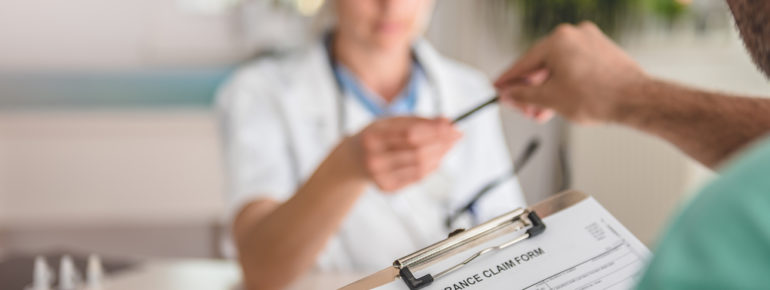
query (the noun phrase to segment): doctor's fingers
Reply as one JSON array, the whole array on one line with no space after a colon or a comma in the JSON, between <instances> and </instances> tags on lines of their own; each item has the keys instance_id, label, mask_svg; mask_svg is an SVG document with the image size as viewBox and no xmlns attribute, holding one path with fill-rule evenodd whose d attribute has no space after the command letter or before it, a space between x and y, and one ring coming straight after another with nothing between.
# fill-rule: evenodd
<instances>
[{"instance_id":1,"label":"doctor's fingers","mask_svg":"<svg viewBox=\"0 0 770 290\"><path fill-rule=\"evenodd\" d=\"M418 168L414 166L405 167L390 173L373 176L373 181L382 191L389 192L393 192L403 188L420 180L421 179Z\"/></svg>"},{"instance_id":2,"label":"doctor's fingers","mask_svg":"<svg viewBox=\"0 0 770 290\"><path fill-rule=\"evenodd\" d=\"M421 180L437 169L441 162L443 154L436 155L432 155L428 158L422 160L417 164L406 166L387 172L380 173L371 177L378 187L384 191L389 192L395 191L409 185ZM436 148L440 151L447 152L448 148Z\"/></svg>"},{"instance_id":3,"label":"doctor's fingers","mask_svg":"<svg viewBox=\"0 0 770 290\"><path fill-rule=\"evenodd\" d=\"M418 162L418 158L417 155L419 154L416 150L404 149L406 150L388 151L379 152L366 157L365 167L372 176L376 176L382 174L387 174L391 172L405 167L416 166Z\"/></svg>"},{"instance_id":4,"label":"doctor's fingers","mask_svg":"<svg viewBox=\"0 0 770 290\"><path fill-rule=\"evenodd\" d=\"M412 127L391 128L383 129L377 133L365 134L362 139L363 145L366 149L376 152L388 151L406 149L415 149L437 142L450 142L461 137L461 133L446 120L446 124L442 121L429 124L416 124Z\"/></svg>"},{"instance_id":5,"label":"doctor's fingers","mask_svg":"<svg viewBox=\"0 0 770 290\"><path fill-rule=\"evenodd\" d=\"M438 165L443 157L453 146L459 138L436 142L416 148L388 151L373 153L366 157L365 166L371 175L375 175L395 171L407 167L417 167L422 174L427 174L433 171Z\"/></svg>"}]
</instances>

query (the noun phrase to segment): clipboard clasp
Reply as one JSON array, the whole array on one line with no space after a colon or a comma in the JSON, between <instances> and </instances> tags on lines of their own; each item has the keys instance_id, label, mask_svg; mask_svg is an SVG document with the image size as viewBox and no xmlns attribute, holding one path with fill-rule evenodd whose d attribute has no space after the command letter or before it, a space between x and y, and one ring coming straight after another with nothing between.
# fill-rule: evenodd
<instances>
[{"instance_id":1,"label":"clipboard clasp","mask_svg":"<svg viewBox=\"0 0 770 290\"><path fill-rule=\"evenodd\" d=\"M419 251L394 262L394 266L399 269L399 275L410 290L421 289L430 285L433 281L459 269L481 256L491 252L498 251L543 233L546 227L535 211L519 209L504 216L503 220L496 219L479 226L483 231L476 233L469 231L453 232L448 239ZM435 263L442 252L457 251L463 248L472 246L484 236L507 227L512 231L522 230L525 226L530 226L525 233L505 243L478 251L463 261L434 275L428 274L418 278L414 276L410 266L425 266Z\"/></svg>"}]
</instances>

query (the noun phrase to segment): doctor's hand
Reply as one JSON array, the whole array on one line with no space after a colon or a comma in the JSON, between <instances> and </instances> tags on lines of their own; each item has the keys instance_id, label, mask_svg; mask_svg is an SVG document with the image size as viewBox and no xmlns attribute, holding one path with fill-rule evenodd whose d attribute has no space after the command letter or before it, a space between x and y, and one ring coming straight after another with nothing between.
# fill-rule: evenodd
<instances>
[{"instance_id":1,"label":"doctor's hand","mask_svg":"<svg viewBox=\"0 0 770 290\"><path fill-rule=\"evenodd\" d=\"M633 102L632 98L624 98L631 91L640 89L649 79L634 61L610 40L592 23L585 22L577 26L564 24L555 29L551 34L540 41L521 57L501 76L496 80L495 85L502 102L520 109L529 117L543 121L549 118L553 110L571 120L582 123L609 122L621 117L627 102Z\"/></svg>"},{"instance_id":2,"label":"doctor's hand","mask_svg":"<svg viewBox=\"0 0 770 290\"><path fill-rule=\"evenodd\" d=\"M395 191L420 180L437 169L443 157L463 135L455 129L449 120L444 118L432 119L427 119L415 117L395 117L375 121L352 138L350 142L355 142L359 151L359 168L366 174L367 178L384 191Z\"/></svg>"}]
</instances>

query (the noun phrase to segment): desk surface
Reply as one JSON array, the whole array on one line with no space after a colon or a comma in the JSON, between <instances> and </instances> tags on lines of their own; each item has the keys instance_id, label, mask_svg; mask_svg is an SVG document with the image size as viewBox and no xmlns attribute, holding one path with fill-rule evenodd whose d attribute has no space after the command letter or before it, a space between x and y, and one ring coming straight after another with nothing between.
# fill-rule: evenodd
<instances>
[{"instance_id":1,"label":"desk surface","mask_svg":"<svg viewBox=\"0 0 770 290\"><path fill-rule=\"evenodd\" d=\"M226 290L236 290L241 289L240 285L241 277L240 270L237 264L231 261L207 260L186 260L161 260L144 263L133 270L123 272L108 279L104 284L106 290L134 290L138 289L149 290L215 290L219 289ZM366 274L338 273L319 273L311 272L300 279L288 289L306 290L323 289L336 289L360 278Z\"/></svg>"}]
</instances>

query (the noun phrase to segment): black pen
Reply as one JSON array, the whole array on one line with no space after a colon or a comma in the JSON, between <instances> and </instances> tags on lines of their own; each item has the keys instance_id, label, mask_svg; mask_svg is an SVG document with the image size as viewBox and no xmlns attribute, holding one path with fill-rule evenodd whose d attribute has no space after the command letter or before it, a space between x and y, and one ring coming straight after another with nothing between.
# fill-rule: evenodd
<instances>
[{"instance_id":1,"label":"black pen","mask_svg":"<svg viewBox=\"0 0 770 290\"><path fill-rule=\"evenodd\" d=\"M452 124L455 124L472 115L478 111L489 105L496 103L499 99L499 96L496 95L491 99L482 104L459 116L452 120Z\"/></svg>"}]
</instances>

